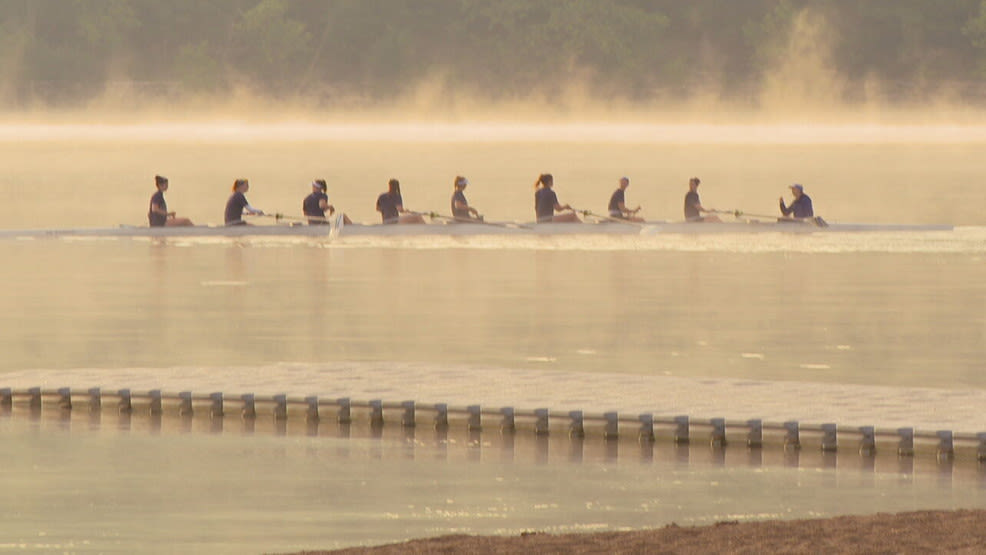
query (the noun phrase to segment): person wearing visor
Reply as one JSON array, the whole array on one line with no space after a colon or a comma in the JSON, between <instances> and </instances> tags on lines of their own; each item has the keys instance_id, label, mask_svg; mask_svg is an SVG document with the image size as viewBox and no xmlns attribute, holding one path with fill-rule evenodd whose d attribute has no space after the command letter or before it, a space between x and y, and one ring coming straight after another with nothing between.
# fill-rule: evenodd
<instances>
[{"instance_id":1,"label":"person wearing visor","mask_svg":"<svg viewBox=\"0 0 986 555\"><path fill-rule=\"evenodd\" d=\"M625 191L629 186L630 182L628 177L625 176L620 178L618 187L611 196L608 207L608 213L611 218L620 219L634 222L643 223L645 220L635 215L642 209L639 205L634 209L627 208L625 201Z\"/></svg>"},{"instance_id":2,"label":"person wearing visor","mask_svg":"<svg viewBox=\"0 0 986 555\"><path fill-rule=\"evenodd\" d=\"M246 179L236 179L232 187L233 194L229 198L226 205L224 216L224 221L226 226L241 225L248 225L243 219L244 214L263 216L264 212L251 206L244 195L249 189L249 181Z\"/></svg>"},{"instance_id":3,"label":"person wearing visor","mask_svg":"<svg viewBox=\"0 0 986 555\"><path fill-rule=\"evenodd\" d=\"M795 184L789 187L794 195L794 199L788 207L782 197L779 198L779 207L784 217L798 219L805 219L814 217L812 202L809 196L805 194L801 184Z\"/></svg>"},{"instance_id":4,"label":"person wearing visor","mask_svg":"<svg viewBox=\"0 0 986 555\"><path fill-rule=\"evenodd\" d=\"M451 208L452 214L455 220L464 222L477 221L483 221L483 217L478 212L478 210L470 206L464 194L464 189L469 183L468 179L462 176L456 176L454 183L454 191L451 200Z\"/></svg>"},{"instance_id":5,"label":"person wearing visor","mask_svg":"<svg viewBox=\"0 0 986 555\"><path fill-rule=\"evenodd\" d=\"M156 193L152 196L149 205L148 218L150 227L181 226L192 226L193 224L191 220L187 218L178 218L175 211L168 211L168 209L164 194L169 189L169 181L165 176L155 175Z\"/></svg>"},{"instance_id":6,"label":"person wearing visor","mask_svg":"<svg viewBox=\"0 0 986 555\"><path fill-rule=\"evenodd\" d=\"M311 183L312 193L305 198L302 205L303 213L308 219L309 225L324 225L330 223L324 214L327 210L331 216L335 213L335 207L328 202L327 189L327 185L325 179L316 179ZM348 225L352 223L347 216L343 213L343 223Z\"/></svg>"}]
</instances>

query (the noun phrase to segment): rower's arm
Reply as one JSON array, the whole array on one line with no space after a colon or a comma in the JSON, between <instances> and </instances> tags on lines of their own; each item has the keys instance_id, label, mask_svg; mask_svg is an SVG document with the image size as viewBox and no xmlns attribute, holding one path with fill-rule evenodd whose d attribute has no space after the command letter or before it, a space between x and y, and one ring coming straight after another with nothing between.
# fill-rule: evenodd
<instances>
[{"instance_id":1,"label":"rower's arm","mask_svg":"<svg viewBox=\"0 0 986 555\"><path fill-rule=\"evenodd\" d=\"M793 205L791 208L787 207L782 197L779 200L779 207L781 211L784 216L788 216L793 210Z\"/></svg>"},{"instance_id":2,"label":"rower's arm","mask_svg":"<svg viewBox=\"0 0 986 555\"><path fill-rule=\"evenodd\" d=\"M466 203L459 200L454 200L455 210L465 210L469 213L474 215L478 217L478 210L470 206Z\"/></svg>"},{"instance_id":3,"label":"rower's arm","mask_svg":"<svg viewBox=\"0 0 986 555\"><path fill-rule=\"evenodd\" d=\"M634 209L628 209L624 202L618 202L618 208L622 213L629 214L634 214L638 213L641 209L639 205Z\"/></svg>"},{"instance_id":4,"label":"rower's arm","mask_svg":"<svg viewBox=\"0 0 986 555\"><path fill-rule=\"evenodd\" d=\"M167 217L174 217L177 213L173 211L168 211L161 205L154 202L151 206L151 212L163 215Z\"/></svg>"}]
</instances>

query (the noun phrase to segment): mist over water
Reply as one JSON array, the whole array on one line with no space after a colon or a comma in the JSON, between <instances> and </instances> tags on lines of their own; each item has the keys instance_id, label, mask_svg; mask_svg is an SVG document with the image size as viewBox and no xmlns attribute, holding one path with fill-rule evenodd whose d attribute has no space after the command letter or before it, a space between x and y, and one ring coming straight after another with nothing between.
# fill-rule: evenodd
<instances>
[{"instance_id":1,"label":"mist over water","mask_svg":"<svg viewBox=\"0 0 986 555\"><path fill-rule=\"evenodd\" d=\"M489 219L532 220L532 184L539 172L554 172L560 200L578 207L601 212L620 175L632 177L627 201L644 206L642 216L657 220L680 220L682 199L690 176L702 177L702 202L708 207L771 214L791 183L803 183L819 214L829 220L846 222L982 224L977 153L986 138L986 125L757 125L568 123L564 124L487 123L465 124L386 123L367 124L295 123L258 124L231 122L92 125L10 124L0 126L0 138L11 161L0 195L0 213L7 227L40 227L107 226L142 223L155 172L171 177L168 205L199 223L217 223L233 179L243 176L251 180L250 202L266 211L296 214L312 178L326 178L332 202L358 221L377 222L373 203L391 177L401 178L406 206L410 209L445 212L455 174L470 178L469 198Z\"/></svg>"}]
</instances>

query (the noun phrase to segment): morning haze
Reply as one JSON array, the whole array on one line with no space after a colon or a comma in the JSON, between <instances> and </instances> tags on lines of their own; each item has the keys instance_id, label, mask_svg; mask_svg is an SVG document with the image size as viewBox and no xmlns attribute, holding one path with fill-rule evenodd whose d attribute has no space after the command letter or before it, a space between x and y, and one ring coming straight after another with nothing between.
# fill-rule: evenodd
<instances>
[{"instance_id":1,"label":"morning haze","mask_svg":"<svg viewBox=\"0 0 986 555\"><path fill-rule=\"evenodd\" d=\"M939 5L922 0L826 1L788 0L680 1L674 0L502 0L372 0L360 2L306 2L282 0L209 0L80 2L6 0L0 3L0 103L9 111L142 108L212 110L217 106L249 116L252 106L287 111L373 112L406 118L409 108L433 115L465 117L491 109L512 115L585 117L591 107L609 115L656 110L791 113L896 109L925 110L930 104L981 108L986 76L986 10L980 0L955 0Z\"/></svg>"}]
</instances>

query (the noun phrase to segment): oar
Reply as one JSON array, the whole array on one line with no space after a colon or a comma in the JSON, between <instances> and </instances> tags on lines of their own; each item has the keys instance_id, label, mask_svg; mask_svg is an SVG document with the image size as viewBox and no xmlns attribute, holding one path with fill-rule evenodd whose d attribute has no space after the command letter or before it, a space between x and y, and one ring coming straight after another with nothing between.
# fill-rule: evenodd
<instances>
[{"instance_id":1,"label":"oar","mask_svg":"<svg viewBox=\"0 0 986 555\"><path fill-rule=\"evenodd\" d=\"M269 218L273 219L275 223L279 222L282 220L301 220L301 218L296 218L282 214L278 213L272 213L274 214L266 213L260 214L245 214L245 216L249 216Z\"/></svg>"},{"instance_id":2,"label":"oar","mask_svg":"<svg viewBox=\"0 0 986 555\"><path fill-rule=\"evenodd\" d=\"M331 219L323 217L311 216L306 216L300 217L287 215L282 213L268 214L264 213L262 216L274 218L275 222L282 220L288 220L294 222L306 222L310 220L322 221L328 223L328 235L333 239L339 236L341 229L344 224L344 218L340 214Z\"/></svg>"},{"instance_id":3,"label":"oar","mask_svg":"<svg viewBox=\"0 0 986 555\"><path fill-rule=\"evenodd\" d=\"M480 217L479 219L469 218L462 218L440 214L435 212L424 214L433 219L441 219L458 223L468 223L492 226L506 228L517 228L530 229L529 227L519 223L507 222L496 222L486 221Z\"/></svg>"},{"instance_id":4,"label":"oar","mask_svg":"<svg viewBox=\"0 0 986 555\"><path fill-rule=\"evenodd\" d=\"M301 221L306 222L312 220L329 223L333 221L330 219L325 217L313 216L292 216L281 213L276 213L271 215L277 220Z\"/></svg>"},{"instance_id":5,"label":"oar","mask_svg":"<svg viewBox=\"0 0 986 555\"><path fill-rule=\"evenodd\" d=\"M646 222L638 222L627 219L616 218L616 217L600 215L588 210L575 210L575 212L583 215L583 216L595 218L599 220L607 221L615 223L630 224L641 226L646 225Z\"/></svg>"},{"instance_id":6,"label":"oar","mask_svg":"<svg viewBox=\"0 0 986 555\"><path fill-rule=\"evenodd\" d=\"M293 216L277 213L274 219L283 219L295 221L307 221L312 220L324 222L328 223L328 234L331 239L336 239L340 234L345 224L345 217L343 213L334 214L329 218L314 216L305 216L301 217Z\"/></svg>"},{"instance_id":7,"label":"oar","mask_svg":"<svg viewBox=\"0 0 986 555\"><path fill-rule=\"evenodd\" d=\"M253 225L247 223L244 219L244 217L266 217L278 219L276 214L258 213L246 213L242 215L240 220L236 221L241 223L235 225ZM225 225L233 225L235 222L230 222Z\"/></svg>"}]
</instances>

